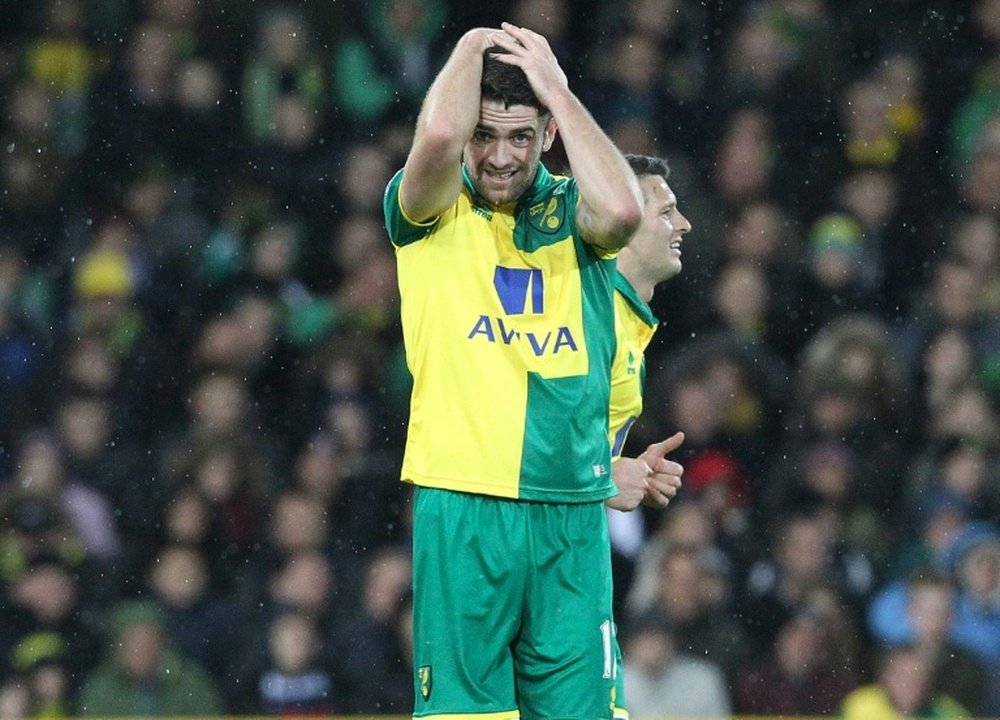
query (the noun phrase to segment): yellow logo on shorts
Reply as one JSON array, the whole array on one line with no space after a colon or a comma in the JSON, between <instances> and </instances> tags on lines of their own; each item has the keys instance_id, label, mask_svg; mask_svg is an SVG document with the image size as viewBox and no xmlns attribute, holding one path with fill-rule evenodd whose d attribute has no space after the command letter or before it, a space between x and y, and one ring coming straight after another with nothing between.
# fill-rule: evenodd
<instances>
[{"instance_id":1,"label":"yellow logo on shorts","mask_svg":"<svg viewBox=\"0 0 1000 720\"><path fill-rule=\"evenodd\" d=\"M432 677L431 666L427 665L416 668L420 686L420 692L422 697L425 701L428 700L432 689Z\"/></svg>"}]
</instances>

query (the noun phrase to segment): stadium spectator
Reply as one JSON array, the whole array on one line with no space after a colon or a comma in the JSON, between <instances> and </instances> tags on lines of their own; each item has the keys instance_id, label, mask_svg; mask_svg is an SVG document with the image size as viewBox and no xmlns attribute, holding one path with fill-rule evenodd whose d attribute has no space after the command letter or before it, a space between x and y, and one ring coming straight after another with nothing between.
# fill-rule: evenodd
<instances>
[{"instance_id":1,"label":"stadium spectator","mask_svg":"<svg viewBox=\"0 0 1000 720\"><path fill-rule=\"evenodd\" d=\"M357 714L396 714L408 712L412 704L412 662L406 655L407 648L401 633L401 623L405 622L411 594L411 564L409 550L388 546L374 552L364 571L364 582L359 605L346 622L353 630L351 637L333 638L348 696L347 711Z\"/></svg>"},{"instance_id":2,"label":"stadium spectator","mask_svg":"<svg viewBox=\"0 0 1000 720\"><path fill-rule=\"evenodd\" d=\"M248 678L241 676L243 648L241 631L247 620L212 585L207 561L197 548L181 545L164 545L155 556L147 573L147 585L151 598L158 602L162 610L164 630L174 646L187 657L196 661L212 675L215 685L229 702L238 696Z\"/></svg>"},{"instance_id":3,"label":"stadium spectator","mask_svg":"<svg viewBox=\"0 0 1000 720\"><path fill-rule=\"evenodd\" d=\"M822 609L807 601L781 624L769 650L740 669L734 684L734 705L738 713L754 715L780 715L822 716L833 714L844 696L859 685L863 673L857 665L860 658L852 656L841 657L837 650L840 640L830 635L837 627L826 618Z\"/></svg>"},{"instance_id":4,"label":"stadium spectator","mask_svg":"<svg viewBox=\"0 0 1000 720\"><path fill-rule=\"evenodd\" d=\"M839 715L846 720L894 720L907 717L932 717L954 719L969 717L968 711L948 695L938 690L935 684L933 664L917 650L904 646L888 649L880 663L876 681L852 691L844 699L839 709Z\"/></svg>"},{"instance_id":5,"label":"stadium spectator","mask_svg":"<svg viewBox=\"0 0 1000 720\"><path fill-rule=\"evenodd\" d=\"M222 714L224 706L213 680L198 664L173 649L166 635L160 610L154 602L131 600L120 603L112 610L107 638L108 649L105 660L85 676L76 707L77 713L83 717L183 715Z\"/></svg>"},{"instance_id":6,"label":"stadium spectator","mask_svg":"<svg viewBox=\"0 0 1000 720\"><path fill-rule=\"evenodd\" d=\"M884 646L911 645L927 659L936 672L938 688L978 715L987 716L993 714L985 708L988 679L987 668L982 659L969 648L958 643L956 635L958 588L950 575L926 567L917 571L908 579L891 584L878 593L869 607L869 625L877 641Z\"/></svg>"},{"instance_id":7,"label":"stadium spectator","mask_svg":"<svg viewBox=\"0 0 1000 720\"><path fill-rule=\"evenodd\" d=\"M268 627L267 666L257 680L258 702L253 705L268 713L285 717L301 715L328 715L345 706L332 681L330 669L321 663L322 653L321 637L313 619L309 615L287 610L274 618Z\"/></svg>"},{"instance_id":8,"label":"stadium spectator","mask_svg":"<svg viewBox=\"0 0 1000 720\"><path fill-rule=\"evenodd\" d=\"M646 720L671 716L698 716L722 718L731 716L731 704L725 676L719 665L679 646L678 639L670 620L662 614L654 611L629 623L623 646L625 678L624 682L625 700L629 710L629 717Z\"/></svg>"},{"instance_id":9,"label":"stadium spectator","mask_svg":"<svg viewBox=\"0 0 1000 720\"><path fill-rule=\"evenodd\" d=\"M650 610L658 612L670 621L678 650L709 661L719 666L730 681L737 670L755 650L752 637L734 616L728 593L718 591L719 569L715 564L719 556L708 549L699 550L687 547L668 548L661 562L658 594Z\"/></svg>"}]
</instances>

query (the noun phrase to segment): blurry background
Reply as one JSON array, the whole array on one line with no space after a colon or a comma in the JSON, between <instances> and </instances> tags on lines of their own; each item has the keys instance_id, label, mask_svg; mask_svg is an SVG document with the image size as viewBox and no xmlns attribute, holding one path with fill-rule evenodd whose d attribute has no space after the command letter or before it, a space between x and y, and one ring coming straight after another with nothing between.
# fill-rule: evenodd
<instances>
[{"instance_id":1,"label":"blurry background","mask_svg":"<svg viewBox=\"0 0 1000 720\"><path fill-rule=\"evenodd\" d=\"M685 488L666 512L613 517L618 616L633 716L828 713L869 719L878 703L1000 715L1000 471L1000 1L711 0L513 1L6 0L0 13L0 716L223 713L407 713L410 708L407 488L397 481L410 387L401 349L393 254L382 227L381 190L404 159L421 96L456 39L469 27L510 20L546 34L578 94L623 150L668 156L680 206L695 227L684 241L684 273L659 289L652 306L664 324L649 350L646 411L630 438L632 452L681 428ZM566 169L558 145L545 161L555 172Z\"/></svg>"}]
</instances>

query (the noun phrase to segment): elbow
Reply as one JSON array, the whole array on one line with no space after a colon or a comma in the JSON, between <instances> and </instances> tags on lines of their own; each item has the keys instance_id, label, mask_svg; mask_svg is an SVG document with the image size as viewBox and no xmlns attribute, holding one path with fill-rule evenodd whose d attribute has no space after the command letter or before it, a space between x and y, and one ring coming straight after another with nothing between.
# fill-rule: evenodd
<instances>
[{"instance_id":1,"label":"elbow","mask_svg":"<svg viewBox=\"0 0 1000 720\"><path fill-rule=\"evenodd\" d=\"M632 181L629 185L629 192L624 195L621 203L620 214L623 224L631 224L631 232L637 230L642 220L644 212L644 196L639 184L638 179L633 177Z\"/></svg>"},{"instance_id":2,"label":"elbow","mask_svg":"<svg viewBox=\"0 0 1000 720\"><path fill-rule=\"evenodd\" d=\"M457 151L460 156L464 142L460 141L456 129L448 123L439 122L426 125L420 134L419 141L422 146L430 156L439 158L453 156Z\"/></svg>"},{"instance_id":3,"label":"elbow","mask_svg":"<svg viewBox=\"0 0 1000 720\"><path fill-rule=\"evenodd\" d=\"M466 124L458 120L449 112L438 112L436 108L432 107L426 109L418 126L415 141L438 157L461 155L465 145L471 136L472 130L466 127Z\"/></svg>"},{"instance_id":4,"label":"elbow","mask_svg":"<svg viewBox=\"0 0 1000 720\"><path fill-rule=\"evenodd\" d=\"M642 220L642 207L638 200L624 201L610 211L608 218L608 230L607 235L609 249L618 250L626 246L633 235L637 230Z\"/></svg>"},{"instance_id":5,"label":"elbow","mask_svg":"<svg viewBox=\"0 0 1000 720\"><path fill-rule=\"evenodd\" d=\"M634 197L629 200L620 204L613 215L614 221L617 227L625 234L629 237L637 230L642 220L643 214L643 207L638 197Z\"/></svg>"},{"instance_id":6,"label":"elbow","mask_svg":"<svg viewBox=\"0 0 1000 720\"><path fill-rule=\"evenodd\" d=\"M584 201L579 205L577 218L582 237L589 243L610 252L615 252L626 246L642 221L643 209L638 191L634 195L626 191L617 195L603 197L601 204L591 205Z\"/></svg>"}]
</instances>

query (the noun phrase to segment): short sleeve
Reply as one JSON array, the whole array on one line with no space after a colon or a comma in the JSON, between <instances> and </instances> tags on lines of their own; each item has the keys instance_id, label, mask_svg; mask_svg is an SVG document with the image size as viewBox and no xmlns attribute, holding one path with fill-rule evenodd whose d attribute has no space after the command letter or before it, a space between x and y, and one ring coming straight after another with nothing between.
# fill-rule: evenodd
<instances>
[{"instance_id":1,"label":"short sleeve","mask_svg":"<svg viewBox=\"0 0 1000 720\"><path fill-rule=\"evenodd\" d=\"M408 217L403 209L400 201L399 194L403 173L401 168L387 184L383 199L383 208L385 223L391 242L399 248L422 239L429 235L437 223L437 218L421 223L415 221Z\"/></svg>"}]
</instances>

